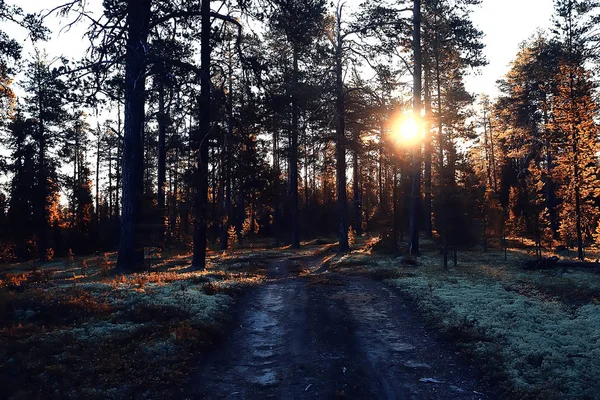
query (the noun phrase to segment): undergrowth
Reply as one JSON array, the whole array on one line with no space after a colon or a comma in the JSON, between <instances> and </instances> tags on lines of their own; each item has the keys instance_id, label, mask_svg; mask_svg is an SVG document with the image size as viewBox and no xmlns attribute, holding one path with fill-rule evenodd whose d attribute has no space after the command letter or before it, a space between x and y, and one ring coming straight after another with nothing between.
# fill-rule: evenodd
<instances>
[{"instance_id":1,"label":"undergrowth","mask_svg":"<svg viewBox=\"0 0 600 400\"><path fill-rule=\"evenodd\" d=\"M426 319L436 328L456 342L468 353L487 365L488 376L503 387L514 398L558 399L567 398L589 399L597 398L600 388L596 375L600 369L600 277L595 271L558 269L546 271L523 271L522 266L527 254L519 251L508 252L506 262L501 252L460 251L458 267L447 270L441 269L439 255L429 251L418 258L418 265L404 257L377 254L366 248L332 260L330 267L334 271L365 276L386 281L403 291L418 307Z\"/></svg>"},{"instance_id":2,"label":"undergrowth","mask_svg":"<svg viewBox=\"0 0 600 400\"><path fill-rule=\"evenodd\" d=\"M37 398L167 398L190 370L192 359L205 347L222 335L222 330L229 318L236 294L243 286L256 284L262 280L260 272L269 256L254 252L235 258L228 253L212 255L206 271L189 271L190 255L153 259L150 272L113 276L114 255L78 260L56 261L46 267L18 264L0 269L0 377L1 397L10 399Z\"/></svg>"}]
</instances>

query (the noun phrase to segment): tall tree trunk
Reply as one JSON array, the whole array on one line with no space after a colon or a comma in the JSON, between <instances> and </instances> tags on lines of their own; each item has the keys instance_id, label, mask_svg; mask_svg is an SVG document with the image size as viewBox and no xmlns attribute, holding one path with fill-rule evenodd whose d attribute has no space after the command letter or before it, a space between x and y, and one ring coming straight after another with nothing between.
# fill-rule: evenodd
<instances>
[{"instance_id":1,"label":"tall tree trunk","mask_svg":"<svg viewBox=\"0 0 600 400\"><path fill-rule=\"evenodd\" d=\"M165 234L165 220L166 214L165 210L166 200L165 192L166 182L166 133L168 118L165 108L165 92L164 88L163 77L159 76L159 86L158 90L159 94L158 127L158 155L157 178L158 183L157 192L158 214L159 214L158 223L158 241L161 248L164 248Z\"/></svg>"},{"instance_id":2,"label":"tall tree trunk","mask_svg":"<svg viewBox=\"0 0 600 400\"><path fill-rule=\"evenodd\" d=\"M149 27L151 4L151 0L129 0L127 8L127 30L128 34L125 61L125 121L123 143L122 172L122 204L120 240L117 263L118 270L127 272L144 269L144 248L140 232L142 215L143 177L144 158L143 137L145 110L145 99L146 63L145 56Z\"/></svg>"},{"instance_id":3,"label":"tall tree trunk","mask_svg":"<svg viewBox=\"0 0 600 400\"><path fill-rule=\"evenodd\" d=\"M575 215L576 229L577 251L578 260L584 261L583 246L582 218L581 201L581 174L579 162L578 145L578 134L575 128L571 125L572 146L573 158L574 156L573 165L573 186L575 201ZM573 99L572 104L572 108L574 111L576 106Z\"/></svg>"},{"instance_id":4,"label":"tall tree trunk","mask_svg":"<svg viewBox=\"0 0 600 400\"><path fill-rule=\"evenodd\" d=\"M294 44L293 55L292 90L292 120L289 156L289 190L288 195L291 229L291 242L292 248L300 248L299 231L299 219L298 182L298 132L299 128L298 93L298 49Z\"/></svg>"},{"instance_id":5,"label":"tall tree trunk","mask_svg":"<svg viewBox=\"0 0 600 400\"><path fill-rule=\"evenodd\" d=\"M281 217L280 216L280 196L279 192L280 188L281 168L280 170L279 155L279 149L278 145L279 139L279 133L277 127L273 131L273 166L275 173L276 179L274 183L275 186L274 191L274 199L273 222L273 226L275 241L275 246L279 246L281 233L280 224Z\"/></svg>"},{"instance_id":6,"label":"tall tree trunk","mask_svg":"<svg viewBox=\"0 0 600 400\"><path fill-rule=\"evenodd\" d=\"M483 113L483 118L484 138L485 160L485 166L487 178L487 187L493 187L494 183L493 184L492 174L491 153L490 149L491 149L488 137L487 120L487 112L486 107L484 104Z\"/></svg>"},{"instance_id":7,"label":"tall tree trunk","mask_svg":"<svg viewBox=\"0 0 600 400\"><path fill-rule=\"evenodd\" d=\"M108 147L108 162L109 160L108 169L108 181L109 179L108 187L108 194L109 206L108 215L109 219L112 219L113 211L113 198L112 177L112 147Z\"/></svg>"},{"instance_id":8,"label":"tall tree trunk","mask_svg":"<svg viewBox=\"0 0 600 400\"><path fill-rule=\"evenodd\" d=\"M79 140L79 125L77 125L75 134L74 159L73 178L71 206L72 217L71 220L71 227L74 228L77 222L77 201L78 179L78 172Z\"/></svg>"},{"instance_id":9,"label":"tall tree trunk","mask_svg":"<svg viewBox=\"0 0 600 400\"><path fill-rule=\"evenodd\" d=\"M425 113L424 142L424 178L425 182L424 187L425 191L424 208L424 229L425 233L428 238L432 238L432 151L431 118L432 114L431 105L431 82L429 70L427 66L425 74L425 89L424 91Z\"/></svg>"},{"instance_id":10,"label":"tall tree trunk","mask_svg":"<svg viewBox=\"0 0 600 400\"><path fill-rule=\"evenodd\" d=\"M210 89L211 85L210 78L210 64L211 60L210 33L211 24L210 19L210 0L202 0L201 7L201 82L199 130L198 144L199 146L198 159L197 189L195 205L196 216L194 234L194 252L192 262L192 268L197 269L204 269L206 260L207 228L208 179L208 169L209 139L211 131L210 111L211 103Z\"/></svg>"},{"instance_id":11,"label":"tall tree trunk","mask_svg":"<svg viewBox=\"0 0 600 400\"><path fill-rule=\"evenodd\" d=\"M303 132L304 164L304 206L305 214L309 206L309 200L310 196L309 189L309 173L308 168L309 164L308 141L308 132L304 128Z\"/></svg>"},{"instance_id":12,"label":"tall tree trunk","mask_svg":"<svg viewBox=\"0 0 600 400\"><path fill-rule=\"evenodd\" d=\"M497 176L496 166L495 151L495 146L494 141L493 130L490 118L488 117L489 136L490 144L490 154L491 158L492 176L493 185L495 193L498 193L499 187L498 189Z\"/></svg>"},{"instance_id":13,"label":"tall tree trunk","mask_svg":"<svg viewBox=\"0 0 600 400\"><path fill-rule=\"evenodd\" d=\"M441 241L442 265L444 269L448 269L448 255L447 236L446 223L447 219L445 207L446 187L446 178L444 160L444 152L445 142L443 132L442 103L441 82L440 45L439 32L436 31L435 38L435 47L434 51L435 57L436 88L438 128L439 176L439 205L440 203L439 211L436 215L436 226L439 223L437 227ZM436 21L439 17L436 13Z\"/></svg>"},{"instance_id":14,"label":"tall tree trunk","mask_svg":"<svg viewBox=\"0 0 600 400\"><path fill-rule=\"evenodd\" d=\"M394 162L393 167L393 211L392 234L392 251L397 251L398 247L398 239L400 215L399 214L400 212L398 202L398 167Z\"/></svg>"},{"instance_id":15,"label":"tall tree trunk","mask_svg":"<svg viewBox=\"0 0 600 400\"><path fill-rule=\"evenodd\" d=\"M360 180L359 159L357 149L353 153L353 190L354 218L354 229L357 235L362 235L362 212L360 183L359 180Z\"/></svg>"},{"instance_id":16,"label":"tall tree trunk","mask_svg":"<svg viewBox=\"0 0 600 400\"><path fill-rule=\"evenodd\" d=\"M118 129L117 152L115 163L115 181L115 220L118 221L120 220L121 208L120 196L119 195L121 188L122 177L121 170L123 154L122 155L123 149L122 142L121 138L123 133L122 130L122 123L120 102L119 100L117 115L118 115L117 124Z\"/></svg>"},{"instance_id":17,"label":"tall tree trunk","mask_svg":"<svg viewBox=\"0 0 600 400\"><path fill-rule=\"evenodd\" d=\"M173 174L173 189L171 195L171 203L170 226L169 247L171 247L173 243L174 239L176 235L177 221L179 214L179 209L177 205L179 193L179 189L178 185L179 179L179 149L177 146L175 149L174 163Z\"/></svg>"},{"instance_id":18,"label":"tall tree trunk","mask_svg":"<svg viewBox=\"0 0 600 400\"><path fill-rule=\"evenodd\" d=\"M337 118L336 133L337 137L336 148L336 177L337 191L338 213L338 226L339 252L346 253L349 249L347 226L347 207L346 184L346 148L345 125L345 99L343 81L342 53L343 49L343 40L341 32L341 10L339 10L337 21L337 43L335 56L336 68L336 110Z\"/></svg>"},{"instance_id":19,"label":"tall tree trunk","mask_svg":"<svg viewBox=\"0 0 600 400\"><path fill-rule=\"evenodd\" d=\"M419 255L419 230L418 221L420 197L421 157L421 148L420 143L412 150L411 197L409 227L409 251L411 255L415 256ZM413 11L413 37L414 59L414 75L413 98L413 113L416 121L421 121L421 95L422 89L421 84L422 66L421 43L421 0L414 0Z\"/></svg>"},{"instance_id":20,"label":"tall tree trunk","mask_svg":"<svg viewBox=\"0 0 600 400\"><path fill-rule=\"evenodd\" d=\"M38 233L38 241L39 261L46 261L47 246L48 212L47 208L48 196L48 178L46 172L46 154L45 131L44 121L41 114L43 109L42 88L39 86L39 108L40 114L38 117L39 141L39 161L38 182L39 188Z\"/></svg>"},{"instance_id":21,"label":"tall tree trunk","mask_svg":"<svg viewBox=\"0 0 600 400\"><path fill-rule=\"evenodd\" d=\"M383 177L385 168L384 165L384 147L383 143L384 137L384 130L383 125L380 130L380 142L378 148L378 198L381 215L385 215L387 212L386 200L385 196L384 183Z\"/></svg>"},{"instance_id":22,"label":"tall tree trunk","mask_svg":"<svg viewBox=\"0 0 600 400\"><path fill-rule=\"evenodd\" d=\"M582 261L584 260L583 247L582 223L581 206L580 181L580 172L578 163L577 144L577 139L574 139L573 149L575 158L573 167L574 173L574 178L575 205L576 225L577 251L578 258Z\"/></svg>"},{"instance_id":23,"label":"tall tree trunk","mask_svg":"<svg viewBox=\"0 0 600 400\"><path fill-rule=\"evenodd\" d=\"M95 212L96 216L95 220L96 234L97 236L99 233L99 223L100 219L99 206L99 189L100 181L99 183L100 173L100 162L101 140L101 132L99 123L98 121L97 132L96 155L96 166L95 189Z\"/></svg>"},{"instance_id":24,"label":"tall tree trunk","mask_svg":"<svg viewBox=\"0 0 600 400\"><path fill-rule=\"evenodd\" d=\"M224 154L224 179L225 183L224 198L224 205L225 216L221 234L221 250L226 250L228 247L228 228L233 222L232 191L231 178L232 156L231 145L233 138L233 68L231 54L231 50L230 48L228 67L228 87L227 110L227 131L224 140L223 150Z\"/></svg>"}]
</instances>

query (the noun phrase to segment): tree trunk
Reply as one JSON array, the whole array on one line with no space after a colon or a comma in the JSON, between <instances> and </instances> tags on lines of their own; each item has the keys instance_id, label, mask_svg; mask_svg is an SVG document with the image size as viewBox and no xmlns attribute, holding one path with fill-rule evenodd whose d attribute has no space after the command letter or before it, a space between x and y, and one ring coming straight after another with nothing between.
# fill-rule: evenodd
<instances>
[{"instance_id":1,"label":"tree trunk","mask_svg":"<svg viewBox=\"0 0 600 400\"><path fill-rule=\"evenodd\" d=\"M424 145L424 178L425 182L424 217L424 228L425 234L428 238L432 238L432 148L431 125L430 123L432 114L431 109L431 102L430 79L429 68L426 68L425 77L425 89L424 93L425 109Z\"/></svg>"},{"instance_id":2,"label":"tree trunk","mask_svg":"<svg viewBox=\"0 0 600 400\"><path fill-rule=\"evenodd\" d=\"M294 44L293 55L292 90L292 121L289 154L289 191L288 196L290 217L291 229L291 244L292 248L300 248L298 210L299 206L298 195L298 128L299 123L298 106L298 49Z\"/></svg>"},{"instance_id":3,"label":"tree trunk","mask_svg":"<svg viewBox=\"0 0 600 400\"><path fill-rule=\"evenodd\" d=\"M378 198L380 211L381 215L385 215L387 212L383 176L385 168L384 165L384 147L383 143L384 137L384 130L383 125L380 129L380 142L378 148Z\"/></svg>"},{"instance_id":4,"label":"tree trunk","mask_svg":"<svg viewBox=\"0 0 600 400\"><path fill-rule=\"evenodd\" d=\"M165 234L165 219L166 215L165 210L166 201L165 197L166 177L166 133L168 118L165 109L165 92L164 88L163 77L159 76L159 96L158 125L158 156L157 177L158 185L157 189L158 217L158 242L161 249L164 248Z\"/></svg>"},{"instance_id":5,"label":"tree trunk","mask_svg":"<svg viewBox=\"0 0 600 400\"><path fill-rule=\"evenodd\" d=\"M492 171L492 175L493 185L495 193L498 193L498 188L496 168L495 153L495 148L493 135L493 131L491 121L488 116L487 122L488 121L489 132L490 148L491 163Z\"/></svg>"},{"instance_id":6,"label":"tree trunk","mask_svg":"<svg viewBox=\"0 0 600 400\"><path fill-rule=\"evenodd\" d=\"M343 253L349 250L347 226L346 173L346 167L345 108L344 89L343 84L342 51L343 43L341 33L341 11L338 15L337 26L337 43L335 56L336 68L336 110L337 118L336 133L337 137L336 148L336 176L337 192L338 214L338 226L339 252Z\"/></svg>"},{"instance_id":7,"label":"tree trunk","mask_svg":"<svg viewBox=\"0 0 600 400\"><path fill-rule=\"evenodd\" d=\"M128 34L125 61L125 121L123 143L122 174L122 207L120 240L117 263L118 271L127 272L144 269L144 248L140 232L142 211L144 152L142 139L143 135L145 114L145 85L146 67L145 52L149 30L151 0L129 0L127 8L127 28Z\"/></svg>"},{"instance_id":8,"label":"tree trunk","mask_svg":"<svg viewBox=\"0 0 600 400\"><path fill-rule=\"evenodd\" d=\"M419 255L419 233L418 220L420 197L421 156L421 149L420 144L412 150L411 198L409 228L409 251L411 255L415 256ZM413 108L414 117L417 121L421 121L421 90L422 59L421 50L421 8L421 0L414 0L413 38L414 58L414 67Z\"/></svg>"},{"instance_id":9,"label":"tree trunk","mask_svg":"<svg viewBox=\"0 0 600 400\"><path fill-rule=\"evenodd\" d=\"M575 212L576 220L577 253L579 260L584 261L583 246L582 223L581 208L580 179L580 175L578 155L578 141L576 135L577 135L573 129L573 145L574 163L573 167L574 179Z\"/></svg>"},{"instance_id":10,"label":"tree trunk","mask_svg":"<svg viewBox=\"0 0 600 400\"><path fill-rule=\"evenodd\" d=\"M192 268L197 269L204 269L206 258L207 230L208 177L209 138L211 131L210 110L211 104L210 87L211 89L210 74L211 51L210 44L210 0L202 0L201 7L201 82L199 130L198 144L199 148L198 155L197 191L195 205L196 216L194 234L194 252L192 262Z\"/></svg>"},{"instance_id":11,"label":"tree trunk","mask_svg":"<svg viewBox=\"0 0 600 400\"><path fill-rule=\"evenodd\" d=\"M393 164L393 210L392 233L392 249L394 252L398 250L398 241L399 223L400 217L399 213L398 196L398 168L396 164Z\"/></svg>"},{"instance_id":12,"label":"tree trunk","mask_svg":"<svg viewBox=\"0 0 600 400\"><path fill-rule=\"evenodd\" d=\"M96 171L95 184L95 212L96 216L95 220L96 232L97 237L99 233L99 223L100 219L99 206L99 188L100 182L99 184L100 174L100 162L101 140L101 132L99 123L98 121L97 132L96 155Z\"/></svg>"},{"instance_id":13,"label":"tree trunk","mask_svg":"<svg viewBox=\"0 0 600 400\"><path fill-rule=\"evenodd\" d=\"M117 124L119 137L117 141L117 153L115 163L115 181L115 219L117 222L120 218L121 208L120 197L119 195L121 188L122 177L121 170L123 154L122 153L122 148L123 148L121 139L122 131L122 124L120 102L119 100L117 113L118 115Z\"/></svg>"},{"instance_id":14,"label":"tree trunk","mask_svg":"<svg viewBox=\"0 0 600 400\"><path fill-rule=\"evenodd\" d=\"M224 199L224 205L225 216L221 234L221 250L226 250L228 247L228 228L233 222L232 191L231 180L232 152L230 146L233 139L233 69L230 49L228 68L228 86L227 113L227 131L225 136L223 149L225 166L224 167L225 182Z\"/></svg>"},{"instance_id":15,"label":"tree trunk","mask_svg":"<svg viewBox=\"0 0 600 400\"><path fill-rule=\"evenodd\" d=\"M354 218L354 230L358 236L362 235L362 212L360 184L359 179L360 181L359 159L357 149L353 153L353 190Z\"/></svg>"},{"instance_id":16,"label":"tree trunk","mask_svg":"<svg viewBox=\"0 0 600 400\"><path fill-rule=\"evenodd\" d=\"M47 219L48 178L46 175L46 154L45 131L44 121L41 114L43 109L43 104L40 87L39 89L40 93L38 97L40 114L38 117L39 141L39 167L38 176L39 194L38 241L39 260L42 262L46 261L47 243L47 239L48 217Z\"/></svg>"},{"instance_id":17,"label":"tree trunk","mask_svg":"<svg viewBox=\"0 0 600 400\"><path fill-rule=\"evenodd\" d=\"M445 142L443 132L442 104L441 87L440 45L439 38L439 33L436 32L435 41L435 51L434 49L435 59L436 87L438 127L439 175L439 202L440 206L436 218L436 224L441 239L442 269L448 269L448 251L446 225L447 220L445 207L446 183L444 160L444 148Z\"/></svg>"},{"instance_id":18,"label":"tree trunk","mask_svg":"<svg viewBox=\"0 0 600 400\"><path fill-rule=\"evenodd\" d=\"M113 174L112 167L112 147L109 146L108 151L108 162L109 160L108 167L108 203L109 201L108 210L108 216L109 220L112 220L113 212L113 201L112 172Z\"/></svg>"},{"instance_id":19,"label":"tree trunk","mask_svg":"<svg viewBox=\"0 0 600 400\"><path fill-rule=\"evenodd\" d=\"M78 179L78 166L79 144L79 125L77 125L75 134L75 142L73 160L74 158L73 178L71 206L72 217L71 220L71 227L74 228L77 222L77 201Z\"/></svg>"}]
</instances>

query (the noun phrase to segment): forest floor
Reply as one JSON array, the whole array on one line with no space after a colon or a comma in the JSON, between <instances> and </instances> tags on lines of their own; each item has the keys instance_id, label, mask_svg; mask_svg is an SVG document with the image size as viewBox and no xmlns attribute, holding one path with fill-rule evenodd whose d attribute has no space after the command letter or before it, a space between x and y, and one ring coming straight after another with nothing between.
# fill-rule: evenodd
<instances>
[{"instance_id":1,"label":"forest floor","mask_svg":"<svg viewBox=\"0 0 600 400\"><path fill-rule=\"evenodd\" d=\"M336 255L334 245L321 241L305 242L301 250L252 248L210 253L207 271L189 272L190 254L148 255L150 272L120 276L110 274L115 255L54 261L42 266L30 263L0 266L0 398L261 398L401 398L430 399L541 398L596 398L600 385L596 377L600 367L600 269L558 268L542 271L522 270L523 262L531 256L524 250L509 250L506 262L502 251L459 251L457 266L442 271L434 243L423 241L423 255L417 259L378 254L376 238L358 238L350 254Z\"/></svg>"},{"instance_id":2,"label":"forest floor","mask_svg":"<svg viewBox=\"0 0 600 400\"><path fill-rule=\"evenodd\" d=\"M247 249L225 253L210 252L207 269L203 271L188 271L192 254L171 254L162 258L157 254L146 254L150 272L116 276L111 272L117 255L109 254L103 256L51 261L41 266L33 262L0 266L0 399L65 398L164 398L188 375L194 356L222 337L239 293L245 287L259 284L263 278L262 269L271 257L285 257L285 249L263 250Z\"/></svg>"},{"instance_id":3,"label":"forest floor","mask_svg":"<svg viewBox=\"0 0 600 400\"><path fill-rule=\"evenodd\" d=\"M524 270L524 262L533 258L533 250L526 247L510 250L505 254L499 250L482 251L478 249L458 252L458 264L446 270L441 269L441 259L434 243L425 239L422 244L423 254L417 259L377 255L368 245L342 256L336 256L329 261L329 270L350 275L369 276L399 290L408 302L414 305L430 329L441 334L458 345L462 352L477 361L485 373L486 380L501 391L503 398L528 399L597 399L600 392L600 381L596 378L600 368L600 265L593 264L557 266L544 270ZM587 255L597 260L597 250L590 249ZM559 258L573 261L573 254Z\"/></svg>"}]
</instances>

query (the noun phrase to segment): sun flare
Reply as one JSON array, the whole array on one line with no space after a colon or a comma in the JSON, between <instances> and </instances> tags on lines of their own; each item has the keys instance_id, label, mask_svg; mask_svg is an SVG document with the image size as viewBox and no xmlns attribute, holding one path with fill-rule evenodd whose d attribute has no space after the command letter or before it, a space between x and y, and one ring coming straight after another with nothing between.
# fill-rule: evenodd
<instances>
[{"instance_id":1,"label":"sun flare","mask_svg":"<svg viewBox=\"0 0 600 400\"><path fill-rule=\"evenodd\" d=\"M404 115L396 120L393 126L392 133L393 136L398 145L407 146L411 145L416 144L420 137L420 129L418 121L411 115Z\"/></svg>"}]
</instances>

